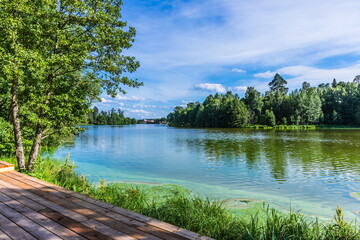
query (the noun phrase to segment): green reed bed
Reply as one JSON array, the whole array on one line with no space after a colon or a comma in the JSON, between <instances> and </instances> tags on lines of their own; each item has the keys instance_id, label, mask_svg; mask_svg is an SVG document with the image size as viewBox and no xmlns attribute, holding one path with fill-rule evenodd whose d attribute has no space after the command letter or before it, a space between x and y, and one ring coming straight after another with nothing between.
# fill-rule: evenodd
<instances>
[{"instance_id":1,"label":"green reed bed","mask_svg":"<svg viewBox=\"0 0 360 240\"><path fill-rule=\"evenodd\" d=\"M107 185L103 180L98 184L91 184L85 178L74 171L75 167L74 163L70 163L68 157L65 163L45 157L37 163L35 170L31 175L41 179L106 202L146 215L219 240L224 239L228 240L245 239L263 240L268 239L309 239L313 240L330 239L360 239L360 233L358 227L345 221L341 208L337 208L333 222L320 222L297 212L283 213L265 206L261 211L246 218L237 217L224 207L220 202L192 195L190 192L181 187L155 186L147 186L111 183ZM13 158L4 160L14 162ZM160 192L162 188L166 190Z\"/></svg>"}]
</instances>

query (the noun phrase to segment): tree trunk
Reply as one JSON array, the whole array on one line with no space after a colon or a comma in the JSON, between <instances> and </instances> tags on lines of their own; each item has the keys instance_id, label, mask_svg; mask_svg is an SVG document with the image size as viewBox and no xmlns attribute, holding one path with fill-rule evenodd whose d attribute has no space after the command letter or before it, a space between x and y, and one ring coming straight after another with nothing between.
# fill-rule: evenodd
<instances>
[{"instance_id":1,"label":"tree trunk","mask_svg":"<svg viewBox=\"0 0 360 240\"><path fill-rule=\"evenodd\" d=\"M44 128L45 128L43 124L39 123L38 123L36 127L35 135L33 143L29 157L27 166L27 170L31 173L34 169L35 161L36 161L38 157L42 139L43 139ZM49 105L52 94L52 91L48 91L47 96L45 100L44 105ZM48 80L51 86L51 84L53 79L53 75L51 73L48 78ZM44 118L45 116L43 111L40 111L39 116L40 120Z\"/></svg>"},{"instance_id":2,"label":"tree trunk","mask_svg":"<svg viewBox=\"0 0 360 240\"><path fill-rule=\"evenodd\" d=\"M38 157L39 152L42 139L43 131L44 130L42 125L40 124L38 124L36 128L36 131L35 136L31 150L28 161L27 169L30 173L31 172L33 171L35 162Z\"/></svg>"},{"instance_id":3,"label":"tree trunk","mask_svg":"<svg viewBox=\"0 0 360 240\"><path fill-rule=\"evenodd\" d=\"M12 119L14 134L16 150L16 156L18 164L19 169L20 171L24 171L26 170L25 165L25 160L23 147L22 140L22 134L20 122L19 111L18 95L19 83L17 78L13 78L12 85L11 93L12 93L11 105Z\"/></svg>"}]
</instances>

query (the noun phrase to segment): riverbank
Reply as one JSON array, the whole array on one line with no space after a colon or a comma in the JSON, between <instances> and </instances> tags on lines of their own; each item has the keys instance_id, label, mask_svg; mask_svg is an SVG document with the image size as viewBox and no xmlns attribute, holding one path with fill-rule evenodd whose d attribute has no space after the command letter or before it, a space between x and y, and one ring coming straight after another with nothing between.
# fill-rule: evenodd
<instances>
[{"instance_id":1,"label":"riverbank","mask_svg":"<svg viewBox=\"0 0 360 240\"><path fill-rule=\"evenodd\" d=\"M292 239L356 239L360 237L359 229L344 221L341 209L336 210L334 221L325 223L309 218L298 212L291 211L286 214L270 208L257 202L254 207L245 209L244 217L235 214L225 207L235 203L248 204L251 200L239 199L228 202L219 202L193 195L189 190L183 187L174 185L146 185L138 183L127 184L123 183L111 183L107 184L103 181L97 184L89 183L85 177L78 175L75 171L75 165L68 160L64 162L48 158L39 161L32 176L62 186L66 188L115 205L143 214L216 239L275 239L284 239L292 236ZM14 162L14 159L3 159L9 162Z\"/></svg>"},{"instance_id":2,"label":"riverbank","mask_svg":"<svg viewBox=\"0 0 360 240\"><path fill-rule=\"evenodd\" d=\"M273 126L263 125L246 125L248 126L244 126L244 128L259 129L294 129L292 130L301 129L315 129L318 127L315 125L277 125Z\"/></svg>"}]
</instances>

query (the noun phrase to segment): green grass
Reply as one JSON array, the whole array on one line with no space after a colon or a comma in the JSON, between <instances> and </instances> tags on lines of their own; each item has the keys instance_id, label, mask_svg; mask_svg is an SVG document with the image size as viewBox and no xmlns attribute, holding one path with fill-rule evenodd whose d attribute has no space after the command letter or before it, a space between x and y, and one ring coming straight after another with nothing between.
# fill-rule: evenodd
<instances>
[{"instance_id":1,"label":"green grass","mask_svg":"<svg viewBox=\"0 0 360 240\"><path fill-rule=\"evenodd\" d=\"M360 127L359 125L318 125L317 128L334 129L359 129Z\"/></svg>"},{"instance_id":2,"label":"green grass","mask_svg":"<svg viewBox=\"0 0 360 240\"><path fill-rule=\"evenodd\" d=\"M341 208L337 208L333 222L320 222L297 212L283 213L264 205L259 212L249 212L250 216L237 216L225 207L223 203L193 195L185 188L172 185L154 186L135 184L112 183L108 184L101 180L99 184L91 184L82 176L76 173L74 163L70 163L69 158L64 162L48 158L38 161L34 171L31 175L46 181L51 182L69 189L109 203L146 215L219 240L224 239L228 240L247 239L255 240L276 239L309 239L313 240L338 239L360 239L360 235L358 227L345 221L342 212ZM2 159L9 162L16 162L11 158Z\"/></svg>"},{"instance_id":3,"label":"green grass","mask_svg":"<svg viewBox=\"0 0 360 240\"><path fill-rule=\"evenodd\" d=\"M250 126L245 126L245 128L262 129L316 129L317 126L313 125L277 125L273 126L261 125L248 125Z\"/></svg>"}]
</instances>

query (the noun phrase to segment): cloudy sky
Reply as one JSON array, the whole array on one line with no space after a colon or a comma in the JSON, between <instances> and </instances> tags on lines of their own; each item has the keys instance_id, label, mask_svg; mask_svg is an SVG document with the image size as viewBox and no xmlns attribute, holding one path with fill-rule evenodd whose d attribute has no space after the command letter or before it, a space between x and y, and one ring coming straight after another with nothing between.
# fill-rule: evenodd
<instances>
[{"instance_id":1,"label":"cloudy sky","mask_svg":"<svg viewBox=\"0 0 360 240\"><path fill-rule=\"evenodd\" d=\"M120 108L129 116L137 118L153 118L166 116L175 106L184 105L190 101L203 101L208 94L217 92L224 93L229 90L243 96L247 86L253 86L261 92L268 90L268 83L278 71L288 82L288 87L292 90L301 86L305 80L315 86L323 82L331 82L334 77L339 81L352 81L356 75L360 75L360 0L299 0L295 1L283 0L124 0L122 15L129 25L137 28L137 36L133 47L125 53L134 56L141 62L141 68L131 76L144 82L144 86L138 89L127 88L127 95L120 95L114 99L102 94L102 102L95 104L101 109Z\"/></svg>"}]
</instances>

